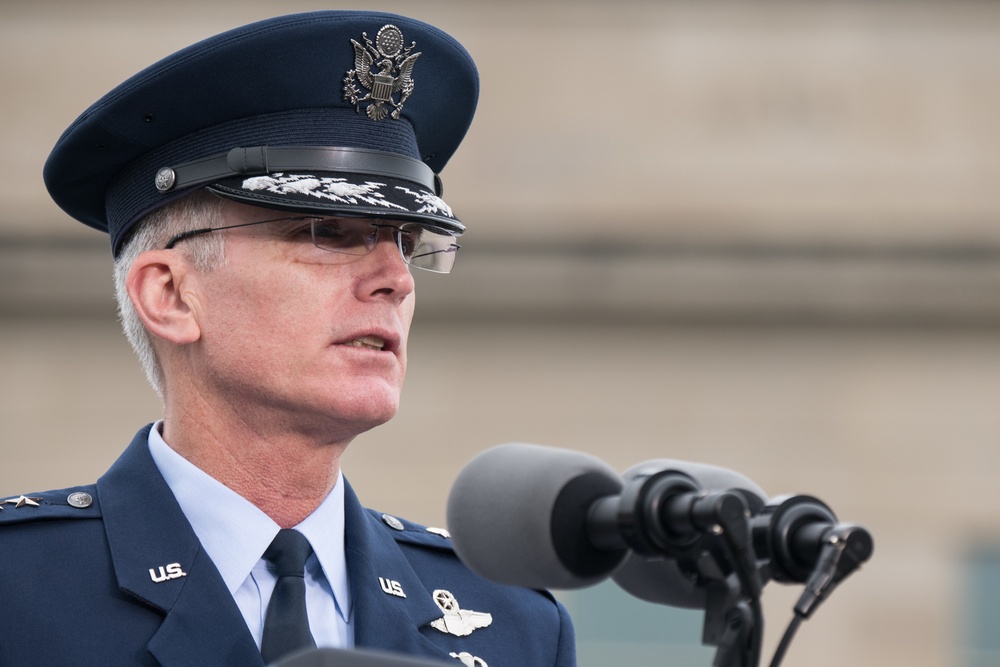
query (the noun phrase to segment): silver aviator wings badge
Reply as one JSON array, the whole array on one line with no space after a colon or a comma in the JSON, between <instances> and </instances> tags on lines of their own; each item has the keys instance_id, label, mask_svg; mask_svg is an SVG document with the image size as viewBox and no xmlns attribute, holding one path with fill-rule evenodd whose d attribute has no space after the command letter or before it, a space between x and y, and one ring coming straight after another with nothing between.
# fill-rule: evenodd
<instances>
[{"instance_id":1,"label":"silver aviator wings badge","mask_svg":"<svg viewBox=\"0 0 1000 667\"><path fill-rule=\"evenodd\" d=\"M439 589L432 592L433 599L443 613L443 618L432 621L430 625L439 631L461 637L469 635L476 629L488 627L493 621L492 614L461 609L454 595L446 590Z\"/></svg>"}]
</instances>

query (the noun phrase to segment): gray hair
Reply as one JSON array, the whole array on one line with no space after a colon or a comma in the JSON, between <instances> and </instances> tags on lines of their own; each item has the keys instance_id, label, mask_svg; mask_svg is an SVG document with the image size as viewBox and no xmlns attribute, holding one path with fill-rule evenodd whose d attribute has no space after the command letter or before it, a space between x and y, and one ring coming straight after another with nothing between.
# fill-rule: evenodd
<instances>
[{"instance_id":1,"label":"gray hair","mask_svg":"<svg viewBox=\"0 0 1000 667\"><path fill-rule=\"evenodd\" d=\"M162 368L153 346L150 334L139 317L128 295L126 284L127 277L136 258L143 252L162 249L172 237L190 230L221 225L223 200L201 189L149 213L137 223L131 236L126 242L114 264L114 279L118 313L125 335L138 357L149 382L159 397L163 399L163 379ZM177 246L177 250L184 253L198 270L208 272L221 265L225 259L225 237L221 234L204 234L189 238Z\"/></svg>"}]
</instances>

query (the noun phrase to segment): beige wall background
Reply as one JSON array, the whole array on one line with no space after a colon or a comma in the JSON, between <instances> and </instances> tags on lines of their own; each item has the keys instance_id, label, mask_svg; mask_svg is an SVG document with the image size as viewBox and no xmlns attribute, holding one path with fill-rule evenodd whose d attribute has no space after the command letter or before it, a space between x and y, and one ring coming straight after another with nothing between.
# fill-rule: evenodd
<instances>
[{"instance_id":1,"label":"beige wall background","mask_svg":"<svg viewBox=\"0 0 1000 667\"><path fill-rule=\"evenodd\" d=\"M1000 549L1000 219L1000 3L963 1L523 2L396 1L379 6L438 24L465 44L479 63L483 89L479 113L465 144L443 174L449 201L470 228L456 275L421 277L405 404L395 421L358 439L347 456L346 471L366 504L440 526L451 481L469 458L489 445L518 440L585 450L622 469L645 459L671 456L739 469L773 494L803 492L823 498L843 519L865 524L876 537L876 555L801 629L786 664L967 665L965 559L978 546ZM198 39L275 13L334 7L337 2L38 1L0 3L0 493L12 494L94 481L159 409L114 321L107 238L72 221L48 200L40 176L43 160L60 133L87 105L140 68ZM798 591L773 585L766 592L769 656Z\"/></svg>"}]
</instances>

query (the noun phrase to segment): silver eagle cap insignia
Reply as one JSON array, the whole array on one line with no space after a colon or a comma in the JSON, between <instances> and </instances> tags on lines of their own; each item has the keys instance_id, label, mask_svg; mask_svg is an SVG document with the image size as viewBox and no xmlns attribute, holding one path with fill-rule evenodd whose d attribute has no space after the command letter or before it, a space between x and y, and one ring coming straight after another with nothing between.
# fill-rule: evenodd
<instances>
[{"instance_id":1,"label":"silver eagle cap insignia","mask_svg":"<svg viewBox=\"0 0 1000 667\"><path fill-rule=\"evenodd\" d=\"M352 39L355 56L353 69L347 71L343 84L344 99L354 105L360 114L362 103L368 102L364 112L371 120L379 121L389 115L394 119L399 120L405 102L414 90L413 65L422 52L413 53L416 41L405 47L401 30L392 24L387 24L378 31L374 43L369 39L366 32L362 33L364 44Z\"/></svg>"}]
</instances>

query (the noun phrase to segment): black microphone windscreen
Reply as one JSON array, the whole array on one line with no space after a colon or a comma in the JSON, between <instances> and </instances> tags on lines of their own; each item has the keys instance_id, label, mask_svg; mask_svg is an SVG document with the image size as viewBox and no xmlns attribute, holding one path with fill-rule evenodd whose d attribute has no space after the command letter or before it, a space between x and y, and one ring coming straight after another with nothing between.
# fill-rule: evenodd
<instances>
[{"instance_id":1,"label":"black microphone windscreen","mask_svg":"<svg viewBox=\"0 0 1000 667\"><path fill-rule=\"evenodd\" d=\"M626 551L605 551L592 546L587 531L587 516L592 505L598 499L619 494L623 485L616 472L601 460L578 452L526 444L509 444L491 448L474 458L459 474L448 498L447 522L458 557L473 571L494 581L532 588L579 588L595 584L607 577L621 563Z\"/></svg>"}]
</instances>

